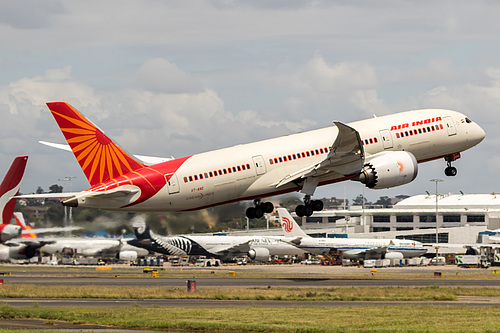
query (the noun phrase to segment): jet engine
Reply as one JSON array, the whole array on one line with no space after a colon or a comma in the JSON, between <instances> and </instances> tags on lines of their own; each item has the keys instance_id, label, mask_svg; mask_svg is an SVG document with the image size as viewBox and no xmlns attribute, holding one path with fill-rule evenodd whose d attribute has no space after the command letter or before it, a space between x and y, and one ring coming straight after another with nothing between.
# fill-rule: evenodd
<instances>
[{"instance_id":1,"label":"jet engine","mask_svg":"<svg viewBox=\"0 0 500 333\"><path fill-rule=\"evenodd\" d=\"M403 185L412 181L416 178L418 171L418 165L415 157L412 153L404 151L386 151L370 156L365 159L365 164L359 175L352 179L358 181L373 189L382 189Z\"/></svg>"},{"instance_id":2,"label":"jet engine","mask_svg":"<svg viewBox=\"0 0 500 333\"><path fill-rule=\"evenodd\" d=\"M385 259L403 259L404 257L404 255L400 252L386 252L384 256Z\"/></svg>"},{"instance_id":3,"label":"jet engine","mask_svg":"<svg viewBox=\"0 0 500 333\"><path fill-rule=\"evenodd\" d=\"M132 261L136 260L138 256L136 251L120 251L118 255L118 259L128 261Z\"/></svg>"},{"instance_id":4,"label":"jet engine","mask_svg":"<svg viewBox=\"0 0 500 333\"><path fill-rule=\"evenodd\" d=\"M248 253L249 258L253 259L251 260L262 261L268 261L269 259L270 253L268 249L266 248L252 248Z\"/></svg>"}]
</instances>

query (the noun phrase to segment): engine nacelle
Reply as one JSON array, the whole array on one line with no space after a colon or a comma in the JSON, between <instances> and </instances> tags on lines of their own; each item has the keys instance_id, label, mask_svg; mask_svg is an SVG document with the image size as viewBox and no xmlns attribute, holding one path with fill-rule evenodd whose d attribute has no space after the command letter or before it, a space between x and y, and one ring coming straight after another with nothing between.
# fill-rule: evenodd
<instances>
[{"instance_id":1,"label":"engine nacelle","mask_svg":"<svg viewBox=\"0 0 500 333\"><path fill-rule=\"evenodd\" d=\"M266 248L252 248L248 253L249 258L253 259L251 260L262 261L268 261L269 259L270 253L268 249Z\"/></svg>"},{"instance_id":2,"label":"engine nacelle","mask_svg":"<svg viewBox=\"0 0 500 333\"><path fill-rule=\"evenodd\" d=\"M121 251L118 255L118 259L128 261L132 261L136 260L138 256L136 251Z\"/></svg>"},{"instance_id":3,"label":"engine nacelle","mask_svg":"<svg viewBox=\"0 0 500 333\"><path fill-rule=\"evenodd\" d=\"M358 176L352 179L358 181L373 189L383 189L403 185L411 182L416 178L418 171L418 164L416 158L412 153L404 151L386 151L370 156L365 159L365 165Z\"/></svg>"},{"instance_id":4,"label":"engine nacelle","mask_svg":"<svg viewBox=\"0 0 500 333\"><path fill-rule=\"evenodd\" d=\"M384 256L385 259L403 259L404 257L403 253L399 252L386 252Z\"/></svg>"}]
</instances>

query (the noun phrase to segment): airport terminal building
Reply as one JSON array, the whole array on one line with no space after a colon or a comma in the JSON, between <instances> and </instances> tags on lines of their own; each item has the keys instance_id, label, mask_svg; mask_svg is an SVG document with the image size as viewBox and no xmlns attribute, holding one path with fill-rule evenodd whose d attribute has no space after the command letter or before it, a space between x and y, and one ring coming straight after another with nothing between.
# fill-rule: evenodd
<instances>
[{"instance_id":1,"label":"airport terminal building","mask_svg":"<svg viewBox=\"0 0 500 333\"><path fill-rule=\"evenodd\" d=\"M487 242L488 230L500 229L500 195L493 194L458 194L438 195L436 200L436 195L418 195L402 200L391 208L364 208L360 206L353 206L345 210L326 210L314 213L312 217L302 218L302 227L307 233L333 237L343 234L348 234L352 237L408 238L427 243L434 243L436 238L436 226L438 227L439 243L464 243Z\"/></svg>"}]
</instances>

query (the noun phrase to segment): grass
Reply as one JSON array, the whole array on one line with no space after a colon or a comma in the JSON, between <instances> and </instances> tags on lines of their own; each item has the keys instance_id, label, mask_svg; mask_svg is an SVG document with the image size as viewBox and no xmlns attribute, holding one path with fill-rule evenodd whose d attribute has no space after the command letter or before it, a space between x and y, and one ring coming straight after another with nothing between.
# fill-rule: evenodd
<instances>
[{"instance_id":1,"label":"grass","mask_svg":"<svg viewBox=\"0 0 500 333\"><path fill-rule=\"evenodd\" d=\"M209 331L254 332L424 332L498 332L498 307L435 306L423 305L346 307L330 308L313 307L289 308L275 308L263 306L215 308L144 308L137 306L122 308L90 308L66 309L40 307L14 308L5 305L0 307L0 318L40 318L50 321L64 321L79 324L85 323L107 325L124 329L175 329Z\"/></svg>"},{"instance_id":2,"label":"grass","mask_svg":"<svg viewBox=\"0 0 500 333\"><path fill-rule=\"evenodd\" d=\"M316 300L327 301L404 301L455 300L460 296L500 297L500 288L493 288L479 287L475 288L431 286L427 287L346 287L324 288L247 288L243 289L217 288L198 289L195 293L190 293L186 289L139 286L132 288L124 288L117 286L97 286L93 285L77 286L52 286L16 284L0 286L0 298L88 298L121 299L191 299L258 300L305 300L312 301Z\"/></svg>"}]
</instances>

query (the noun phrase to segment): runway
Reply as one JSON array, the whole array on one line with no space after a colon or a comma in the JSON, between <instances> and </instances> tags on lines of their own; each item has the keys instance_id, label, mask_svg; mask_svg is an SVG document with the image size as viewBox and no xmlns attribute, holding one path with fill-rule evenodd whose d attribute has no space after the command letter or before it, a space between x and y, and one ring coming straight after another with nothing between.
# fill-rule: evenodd
<instances>
[{"instance_id":1,"label":"runway","mask_svg":"<svg viewBox=\"0 0 500 333\"><path fill-rule=\"evenodd\" d=\"M158 277L154 278L149 274L144 274L142 267L130 267L122 265L112 267L111 271L99 271L94 268L69 266L65 267L24 266L0 267L0 273L12 271L10 276L0 276L6 284L61 285L90 285L127 287L148 286L162 286L170 288L186 288L188 279L196 280L197 289L210 288L266 288L270 287L297 288L365 287L386 287L391 286L418 287L429 286L500 287L500 274L491 275L491 270L471 269L459 269L454 266L436 267L418 267L386 268L380 269L375 273L370 269L346 267L291 265L226 266L214 268L176 267L168 267L160 271ZM441 271L442 277L433 276L435 271ZM234 271L235 277L230 276L228 271Z\"/></svg>"},{"instance_id":2,"label":"runway","mask_svg":"<svg viewBox=\"0 0 500 333\"><path fill-rule=\"evenodd\" d=\"M176 278L163 278L165 277L151 278L150 276L138 277L114 277L110 276L104 277L70 277L58 276L22 276L12 275L3 278L5 284L63 285L73 285L77 286L88 285L133 287L142 286L162 286L172 288L186 288L188 279L195 280L198 288L260 288L273 287L306 288L351 287L376 287L403 286L408 287L441 286L484 287L500 287L500 280L474 280L452 279L378 279L362 278L358 279L314 278L236 278L188 278L184 277Z\"/></svg>"}]
</instances>

